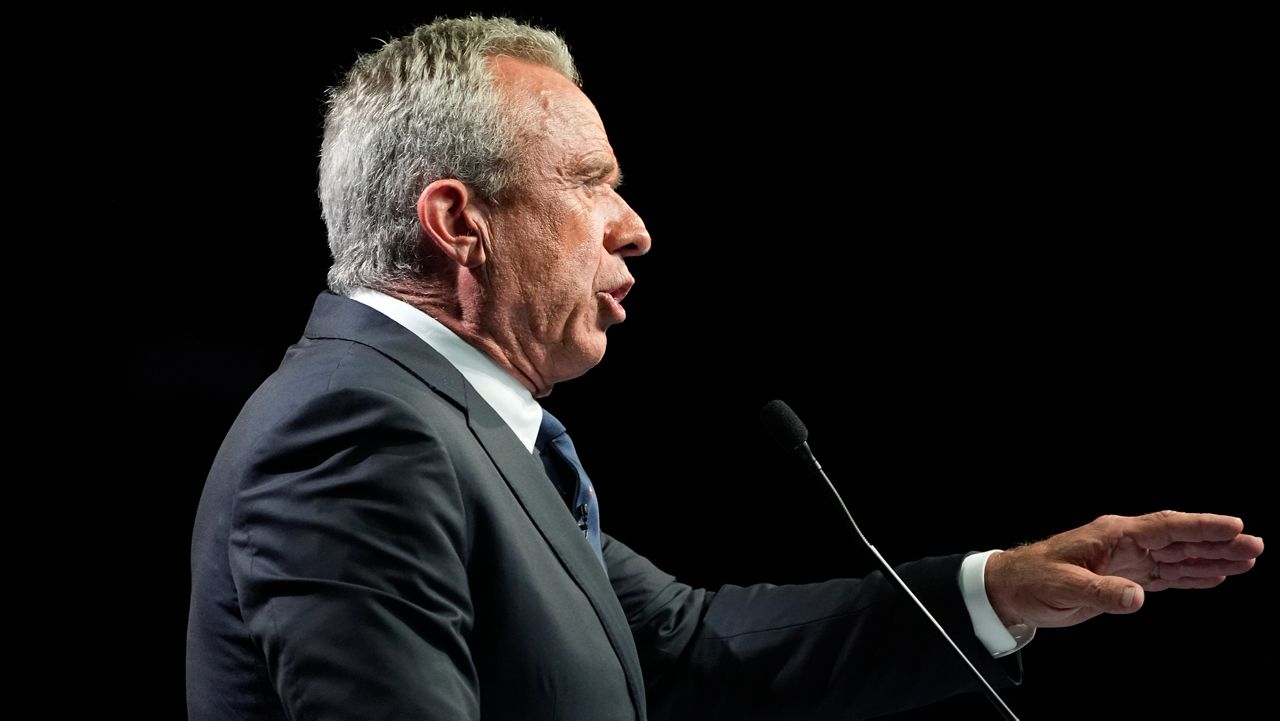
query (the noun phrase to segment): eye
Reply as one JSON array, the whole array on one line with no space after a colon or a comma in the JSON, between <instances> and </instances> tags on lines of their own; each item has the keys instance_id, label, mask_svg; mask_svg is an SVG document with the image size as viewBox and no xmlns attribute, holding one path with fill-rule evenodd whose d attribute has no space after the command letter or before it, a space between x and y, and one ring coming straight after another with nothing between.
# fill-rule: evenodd
<instances>
[{"instance_id":1,"label":"eye","mask_svg":"<svg viewBox=\"0 0 1280 721\"><path fill-rule=\"evenodd\" d=\"M607 174L600 175L591 177L586 180L586 185L594 191L598 191L600 189L613 190L613 184L611 183Z\"/></svg>"}]
</instances>

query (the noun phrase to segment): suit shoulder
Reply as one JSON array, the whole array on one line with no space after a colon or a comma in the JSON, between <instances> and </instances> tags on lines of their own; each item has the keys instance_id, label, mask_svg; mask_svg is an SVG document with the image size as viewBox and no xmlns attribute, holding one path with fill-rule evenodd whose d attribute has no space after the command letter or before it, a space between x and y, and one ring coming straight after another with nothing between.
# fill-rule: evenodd
<instances>
[{"instance_id":1,"label":"suit shoulder","mask_svg":"<svg viewBox=\"0 0 1280 721\"><path fill-rule=\"evenodd\" d=\"M225 439L219 454L221 459L254 457L262 453L248 450L278 444L282 436L297 442L317 441L321 434L376 429L409 431L429 437L447 436L460 426L465 428L465 413L400 364L376 350L358 342L344 339L305 339L290 348L278 369L260 385L244 406Z\"/></svg>"},{"instance_id":2,"label":"suit shoulder","mask_svg":"<svg viewBox=\"0 0 1280 721\"><path fill-rule=\"evenodd\" d=\"M333 338L305 338L289 348L277 370L262 383L245 405L241 415L251 412L267 412L270 416L285 413L323 397L384 396L401 401L409 407L433 415L452 403L435 391L429 383L432 379L419 377L398 361L374 348L354 340Z\"/></svg>"}]
</instances>

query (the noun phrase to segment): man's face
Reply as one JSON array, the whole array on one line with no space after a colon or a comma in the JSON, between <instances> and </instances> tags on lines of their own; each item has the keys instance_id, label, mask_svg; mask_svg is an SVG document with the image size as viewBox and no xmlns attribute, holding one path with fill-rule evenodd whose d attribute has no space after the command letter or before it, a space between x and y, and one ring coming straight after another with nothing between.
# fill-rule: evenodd
<instances>
[{"instance_id":1,"label":"man's face","mask_svg":"<svg viewBox=\"0 0 1280 721\"><path fill-rule=\"evenodd\" d=\"M606 349L606 329L626 316L619 302L633 283L623 258L647 252L651 243L642 220L615 191L620 173L601 120L592 103L572 82L547 67L498 55L489 66L508 103L521 104L529 111L521 144L526 153L530 182L512 193L509 201L494 209L490 219L493 247L484 272L491 291L489 311L501 334L519 344L519 353L530 362L539 389L583 374L601 360Z\"/></svg>"}]
</instances>

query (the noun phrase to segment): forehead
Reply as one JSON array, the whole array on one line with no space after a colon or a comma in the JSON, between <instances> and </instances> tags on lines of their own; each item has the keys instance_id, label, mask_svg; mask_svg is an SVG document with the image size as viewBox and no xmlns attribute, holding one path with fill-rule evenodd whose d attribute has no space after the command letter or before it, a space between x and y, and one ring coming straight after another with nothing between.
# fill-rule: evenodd
<instances>
[{"instance_id":1,"label":"forehead","mask_svg":"<svg viewBox=\"0 0 1280 721\"><path fill-rule=\"evenodd\" d=\"M588 165L613 162L613 153L597 110L584 93L568 79L549 67L528 61L504 56L490 57L489 67L499 91L513 108L518 108L525 117L521 132L530 143L530 149L565 157L568 161Z\"/></svg>"}]
</instances>

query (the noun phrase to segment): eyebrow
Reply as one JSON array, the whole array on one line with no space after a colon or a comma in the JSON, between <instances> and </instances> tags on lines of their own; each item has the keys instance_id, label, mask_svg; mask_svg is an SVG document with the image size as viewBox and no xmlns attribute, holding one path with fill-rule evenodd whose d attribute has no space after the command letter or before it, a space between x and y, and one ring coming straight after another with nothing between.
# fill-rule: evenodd
<instances>
[{"instance_id":1,"label":"eyebrow","mask_svg":"<svg viewBox=\"0 0 1280 721\"><path fill-rule=\"evenodd\" d=\"M605 177L616 172L616 179L610 184L615 191L623 184L623 175L621 169L611 161L604 158L594 157L586 160L579 166L578 173L585 177Z\"/></svg>"}]
</instances>

